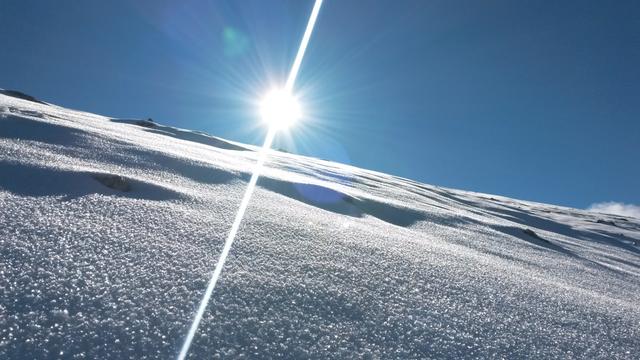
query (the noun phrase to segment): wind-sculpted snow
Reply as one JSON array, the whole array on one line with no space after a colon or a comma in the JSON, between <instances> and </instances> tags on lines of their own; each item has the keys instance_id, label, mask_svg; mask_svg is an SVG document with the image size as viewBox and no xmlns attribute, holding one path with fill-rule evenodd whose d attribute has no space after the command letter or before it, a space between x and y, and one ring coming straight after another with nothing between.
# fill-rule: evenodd
<instances>
[{"instance_id":1,"label":"wind-sculpted snow","mask_svg":"<svg viewBox=\"0 0 640 360\"><path fill-rule=\"evenodd\" d=\"M184 130L158 124L149 119L145 120L110 119L112 121L118 123L124 123L131 124L143 127L146 131L169 136L188 141L200 143L231 150L252 150L248 147L244 147L229 141L224 140L201 132Z\"/></svg>"},{"instance_id":2,"label":"wind-sculpted snow","mask_svg":"<svg viewBox=\"0 0 640 360\"><path fill-rule=\"evenodd\" d=\"M640 348L640 220L442 188L348 166L272 151L227 263L189 354L194 358L637 358ZM0 95L0 359L60 358L171 358L176 356L221 249L257 155L253 147L156 124L157 128Z\"/></svg>"}]
</instances>

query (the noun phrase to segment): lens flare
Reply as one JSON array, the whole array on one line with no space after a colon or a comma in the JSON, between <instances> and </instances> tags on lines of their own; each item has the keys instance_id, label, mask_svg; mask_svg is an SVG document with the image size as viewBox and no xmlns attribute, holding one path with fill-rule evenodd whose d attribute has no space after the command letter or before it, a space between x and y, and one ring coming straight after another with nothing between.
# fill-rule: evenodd
<instances>
[{"instance_id":1,"label":"lens flare","mask_svg":"<svg viewBox=\"0 0 640 360\"><path fill-rule=\"evenodd\" d=\"M298 102L297 98L287 91L280 89L274 89L269 92L261 102L260 111L263 120L271 127L277 129L286 129L295 123L302 115L300 104Z\"/></svg>"},{"instance_id":2,"label":"lens flare","mask_svg":"<svg viewBox=\"0 0 640 360\"><path fill-rule=\"evenodd\" d=\"M219 278L231 248L231 246L236 236L254 190L266 159L268 151L273 141L276 130L275 128L270 128L258 156L258 160L253 170L251 178L243 196L240 206L226 240L218 262L213 272L188 333L184 343L178 356L178 360L184 360L188 353L189 349L194 337Z\"/></svg>"},{"instance_id":3,"label":"lens flare","mask_svg":"<svg viewBox=\"0 0 640 360\"><path fill-rule=\"evenodd\" d=\"M177 359L182 360L186 358L192 342L221 273L230 250L256 185L277 130L290 125L300 117L301 113L300 107L292 93L294 84L322 3L322 0L316 0L291 70L287 79L284 89L269 93L265 99L262 111L264 120L269 122L270 126L248 185L243 196L240 206L226 240L221 254L209 282L179 354Z\"/></svg>"}]
</instances>

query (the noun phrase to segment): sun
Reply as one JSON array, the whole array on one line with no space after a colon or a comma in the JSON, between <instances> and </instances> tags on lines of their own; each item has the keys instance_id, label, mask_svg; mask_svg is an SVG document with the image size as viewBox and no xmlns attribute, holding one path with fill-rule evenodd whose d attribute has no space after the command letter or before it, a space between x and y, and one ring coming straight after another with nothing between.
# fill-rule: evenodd
<instances>
[{"instance_id":1,"label":"sun","mask_svg":"<svg viewBox=\"0 0 640 360\"><path fill-rule=\"evenodd\" d=\"M296 97L289 92L283 89L273 89L264 97L260 105L260 111L262 119L265 122L272 128L279 130L287 129L295 123L302 115L301 107Z\"/></svg>"}]
</instances>

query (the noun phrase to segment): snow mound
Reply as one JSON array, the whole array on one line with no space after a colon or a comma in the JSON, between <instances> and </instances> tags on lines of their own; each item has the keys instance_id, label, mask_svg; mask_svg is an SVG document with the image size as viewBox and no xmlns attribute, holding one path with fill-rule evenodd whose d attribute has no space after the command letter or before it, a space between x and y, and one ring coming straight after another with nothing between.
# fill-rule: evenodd
<instances>
[{"instance_id":1,"label":"snow mound","mask_svg":"<svg viewBox=\"0 0 640 360\"><path fill-rule=\"evenodd\" d=\"M125 196L134 198L154 200L168 200L181 198L181 194L174 190L149 182L107 173L88 171L70 170L16 163L7 163L0 161L0 171L11 175L0 178L0 188L17 195L33 197L42 196L63 196L67 199L85 196L91 194L101 194L111 196Z\"/></svg>"},{"instance_id":2,"label":"snow mound","mask_svg":"<svg viewBox=\"0 0 640 360\"><path fill-rule=\"evenodd\" d=\"M345 165L271 151L220 281L193 344L191 356L200 358L637 358L640 348L640 220L433 186ZM164 126L151 121L117 119L66 109L2 90L0 98L0 358L170 358L176 356L218 256L257 157L256 148L196 132Z\"/></svg>"},{"instance_id":3,"label":"snow mound","mask_svg":"<svg viewBox=\"0 0 640 360\"><path fill-rule=\"evenodd\" d=\"M217 138L201 132L185 130L158 124L149 119L132 120L126 119L111 119L112 122L130 124L144 127L146 131L169 136L176 138L199 143L230 150L252 150L248 147L245 147L232 142Z\"/></svg>"}]
</instances>

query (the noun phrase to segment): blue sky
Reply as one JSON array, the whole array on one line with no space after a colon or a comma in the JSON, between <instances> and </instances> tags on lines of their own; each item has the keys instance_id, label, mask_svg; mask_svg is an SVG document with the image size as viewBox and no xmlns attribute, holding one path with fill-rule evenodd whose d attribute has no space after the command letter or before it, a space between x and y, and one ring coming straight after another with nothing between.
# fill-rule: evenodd
<instances>
[{"instance_id":1,"label":"blue sky","mask_svg":"<svg viewBox=\"0 0 640 360\"><path fill-rule=\"evenodd\" d=\"M305 106L305 120L275 145L294 152L342 162L442 186L498 194L523 199L580 207L604 200L640 204L640 13L639 1L454 1L325 1L298 79L297 91ZM205 131L232 140L259 144L265 131L257 125L256 100L271 86L284 80L299 44L313 1L97 1L66 1L0 0L0 87L20 90L56 104L117 117L150 117L164 124Z\"/></svg>"}]
</instances>

